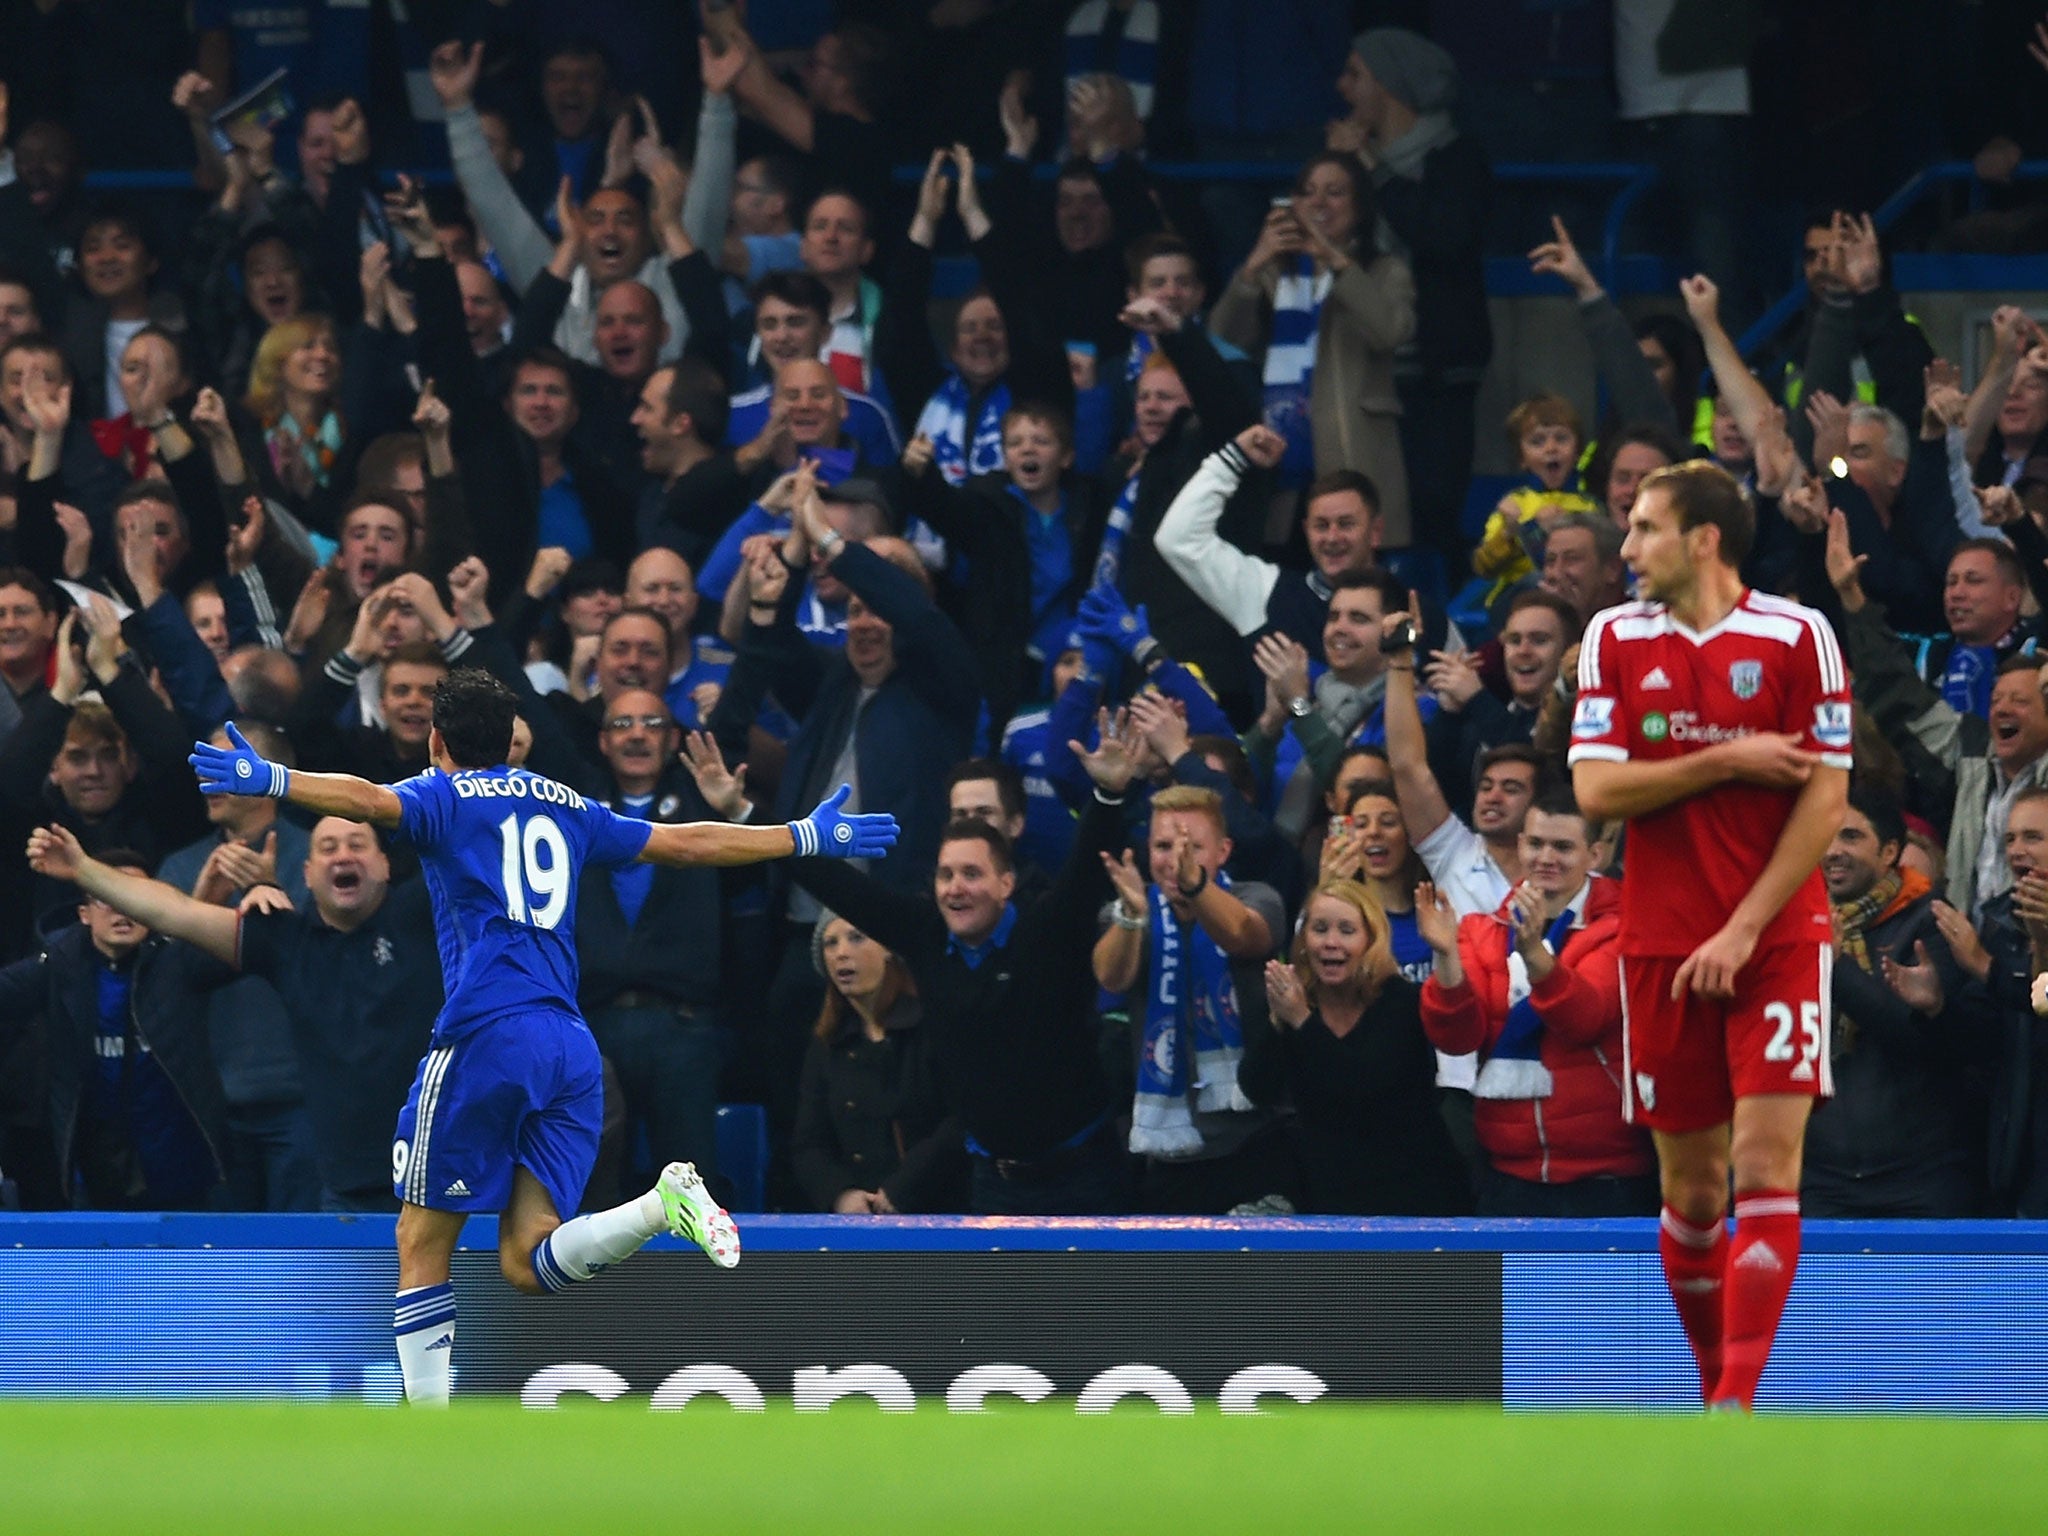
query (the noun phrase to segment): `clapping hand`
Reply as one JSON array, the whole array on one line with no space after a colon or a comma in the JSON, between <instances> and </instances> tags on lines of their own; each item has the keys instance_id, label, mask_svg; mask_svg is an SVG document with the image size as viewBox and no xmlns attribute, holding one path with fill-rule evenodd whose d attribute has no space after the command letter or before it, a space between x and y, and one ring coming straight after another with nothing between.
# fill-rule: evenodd
<instances>
[{"instance_id":1,"label":"clapping hand","mask_svg":"<svg viewBox=\"0 0 2048 1536\"><path fill-rule=\"evenodd\" d=\"M1142 914L1148 911L1147 881L1144 873L1138 867L1132 852L1127 846L1118 857L1105 851L1098 855L1121 904L1127 914Z\"/></svg>"},{"instance_id":2,"label":"clapping hand","mask_svg":"<svg viewBox=\"0 0 2048 1536\"><path fill-rule=\"evenodd\" d=\"M1282 959L1274 959L1267 962L1264 975L1270 1016L1290 1029L1300 1029L1311 1013L1302 982L1294 967Z\"/></svg>"},{"instance_id":3,"label":"clapping hand","mask_svg":"<svg viewBox=\"0 0 2048 1536\"><path fill-rule=\"evenodd\" d=\"M946 148L933 149L919 188L917 201L908 236L912 242L928 249L935 245L938 227L945 214L948 201L945 170L950 157Z\"/></svg>"},{"instance_id":4,"label":"clapping hand","mask_svg":"<svg viewBox=\"0 0 2048 1536\"><path fill-rule=\"evenodd\" d=\"M1030 77L1027 71L1013 70L1007 77L999 97L999 118L1005 137L1006 154L1017 159L1029 160L1039 137L1040 129L1036 118L1029 113L1025 104L1025 93Z\"/></svg>"},{"instance_id":5,"label":"clapping hand","mask_svg":"<svg viewBox=\"0 0 2048 1536\"><path fill-rule=\"evenodd\" d=\"M877 858L886 853L898 840L898 827L894 817L888 813L844 815L841 809L852 793L849 785L843 784L804 819L787 824L795 841L795 854L800 857Z\"/></svg>"},{"instance_id":6,"label":"clapping hand","mask_svg":"<svg viewBox=\"0 0 2048 1536\"><path fill-rule=\"evenodd\" d=\"M1939 1015L1945 1006L1945 994L1939 971L1928 957L1924 942L1916 940L1912 965L1904 964L1888 955L1881 957L1883 977L1892 990L1916 1012L1928 1017Z\"/></svg>"},{"instance_id":7,"label":"clapping hand","mask_svg":"<svg viewBox=\"0 0 2048 1536\"><path fill-rule=\"evenodd\" d=\"M1937 900L1932 903L1931 909L1938 931L1953 957L1961 968L1981 981L1988 977L1993 964L1991 956L1964 913L1944 901Z\"/></svg>"},{"instance_id":8,"label":"clapping hand","mask_svg":"<svg viewBox=\"0 0 2048 1536\"><path fill-rule=\"evenodd\" d=\"M1853 611L1862 606L1861 572L1869 557L1854 552L1850 539L1846 514L1839 509L1830 509L1827 513L1827 530L1824 562L1829 579L1846 606Z\"/></svg>"},{"instance_id":9,"label":"clapping hand","mask_svg":"<svg viewBox=\"0 0 2048 1536\"><path fill-rule=\"evenodd\" d=\"M219 748L205 742L197 742L188 760L196 773L202 793L283 798L288 790L290 774L286 768L268 761L253 749L233 723L229 721L224 728L230 742L229 748Z\"/></svg>"},{"instance_id":10,"label":"clapping hand","mask_svg":"<svg viewBox=\"0 0 2048 1536\"><path fill-rule=\"evenodd\" d=\"M1484 688L1477 662L1471 653L1435 651L1423 671L1424 684L1435 694L1444 709L1453 713L1463 710Z\"/></svg>"},{"instance_id":11,"label":"clapping hand","mask_svg":"<svg viewBox=\"0 0 2048 1536\"><path fill-rule=\"evenodd\" d=\"M1184 712L1165 696L1152 689L1133 696L1129 705L1130 721L1136 733L1141 736L1161 763L1170 766L1188 752L1190 738Z\"/></svg>"},{"instance_id":12,"label":"clapping hand","mask_svg":"<svg viewBox=\"0 0 2048 1536\"><path fill-rule=\"evenodd\" d=\"M1289 636L1278 631L1269 631L1254 644L1253 659L1258 669L1271 685L1275 695L1285 704L1310 694L1309 655L1305 648Z\"/></svg>"},{"instance_id":13,"label":"clapping hand","mask_svg":"<svg viewBox=\"0 0 2048 1536\"><path fill-rule=\"evenodd\" d=\"M1528 880L1524 880L1511 891L1507 911L1513 946L1526 955L1543 944L1543 897Z\"/></svg>"},{"instance_id":14,"label":"clapping hand","mask_svg":"<svg viewBox=\"0 0 2048 1536\"><path fill-rule=\"evenodd\" d=\"M1434 883L1425 881L1417 885L1414 896L1414 911L1418 933L1437 956L1455 955L1457 948L1458 917L1449 899Z\"/></svg>"}]
</instances>

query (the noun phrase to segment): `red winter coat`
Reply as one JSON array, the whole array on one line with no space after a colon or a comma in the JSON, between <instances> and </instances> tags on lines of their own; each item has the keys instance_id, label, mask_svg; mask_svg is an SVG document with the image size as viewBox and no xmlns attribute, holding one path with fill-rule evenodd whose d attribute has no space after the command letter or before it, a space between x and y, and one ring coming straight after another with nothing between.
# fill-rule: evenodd
<instances>
[{"instance_id":1,"label":"red winter coat","mask_svg":"<svg viewBox=\"0 0 2048 1536\"><path fill-rule=\"evenodd\" d=\"M1622 1118L1622 1009L1618 954L1620 887L1614 880L1594 877L1583 924L1568 935L1557 965L1529 996L1543 1023L1539 1058L1552 1075L1553 1093L1542 1099L1474 1099L1476 1137L1499 1173L1533 1182L1561 1184L1596 1176L1634 1176L1654 1170L1650 1140ZM1500 912L1467 916L1459 925L1458 944L1466 982L1452 990L1432 976L1421 991L1421 1017L1431 1044L1448 1055L1489 1051L1507 1024L1510 938L1504 903Z\"/></svg>"}]
</instances>

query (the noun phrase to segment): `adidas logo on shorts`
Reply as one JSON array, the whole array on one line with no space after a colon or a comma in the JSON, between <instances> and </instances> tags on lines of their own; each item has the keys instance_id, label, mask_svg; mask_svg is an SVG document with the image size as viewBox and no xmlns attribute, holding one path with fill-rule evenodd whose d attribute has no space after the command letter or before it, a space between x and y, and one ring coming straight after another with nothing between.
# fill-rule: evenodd
<instances>
[{"instance_id":1,"label":"adidas logo on shorts","mask_svg":"<svg viewBox=\"0 0 2048 1536\"><path fill-rule=\"evenodd\" d=\"M463 1180L459 1178L444 1190L444 1198L459 1197L467 1197L471 1196L471 1191Z\"/></svg>"}]
</instances>

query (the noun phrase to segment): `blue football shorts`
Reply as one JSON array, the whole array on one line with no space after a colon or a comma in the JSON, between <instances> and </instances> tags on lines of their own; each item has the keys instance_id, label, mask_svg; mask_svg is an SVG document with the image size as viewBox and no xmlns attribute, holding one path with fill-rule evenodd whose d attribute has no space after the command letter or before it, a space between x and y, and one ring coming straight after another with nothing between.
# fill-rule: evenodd
<instances>
[{"instance_id":1,"label":"blue football shorts","mask_svg":"<svg viewBox=\"0 0 2048 1536\"><path fill-rule=\"evenodd\" d=\"M526 1167L543 1186L563 1220L576 1213L596 1160L603 1109L601 1053L583 1020L553 1010L496 1019L452 1042L433 1046L423 1059L397 1124L393 1149L393 1187L399 1199L410 1204L452 1212L502 1212L510 1202L515 1167Z\"/></svg>"}]
</instances>

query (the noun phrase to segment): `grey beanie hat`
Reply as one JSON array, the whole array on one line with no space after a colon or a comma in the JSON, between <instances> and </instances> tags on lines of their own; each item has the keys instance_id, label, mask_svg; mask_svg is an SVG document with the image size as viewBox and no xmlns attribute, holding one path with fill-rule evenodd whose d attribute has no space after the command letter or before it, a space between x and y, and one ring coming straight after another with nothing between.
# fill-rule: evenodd
<instances>
[{"instance_id":1,"label":"grey beanie hat","mask_svg":"<svg viewBox=\"0 0 2048 1536\"><path fill-rule=\"evenodd\" d=\"M1456 64L1441 46L1411 30L1394 27L1379 27L1362 32L1354 38L1352 46L1381 86L1419 114L1447 110L1456 100L1458 85Z\"/></svg>"},{"instance_id":2,"label":"grey beanie hat","mask_svg":"<svg viewBox=\"0 0 2048 1536\"><path fill-rule=\"evenodd\" d=\"M821 909L821 913L813 928L810 940L810 952L813 965L820 978L829 981L829 977L824 961L823 949L826 929L839 916L828 909Z\"/></svg>"}]
</instances>

